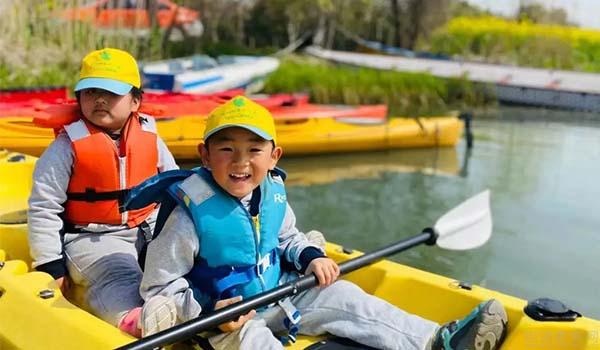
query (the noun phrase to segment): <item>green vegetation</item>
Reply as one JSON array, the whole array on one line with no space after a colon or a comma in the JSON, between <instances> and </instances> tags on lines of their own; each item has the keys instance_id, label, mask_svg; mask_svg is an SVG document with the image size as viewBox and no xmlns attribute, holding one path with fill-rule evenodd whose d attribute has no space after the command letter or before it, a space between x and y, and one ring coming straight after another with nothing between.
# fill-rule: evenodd
<instances>
[{"instance_id":1,"label":"green vegetation","mask_svg":"<svg viewBox=\"0 0 600 350\"><path fill-rule=\"evenodd\" d=\"M450 109L459 109L468 106L481 105L487 102L480 89L476 88L473 83L460 79L440 79L427 74L419 74L395 72L353 67L337 66L314 59L293 56L283 60L278 70L270 76L266 83L265 89L266 93L304 91L310 93L311 100L318 103L359 104L367 104L384 103L389 105L391 115L417 115L442 113Z\"/></svg>"},{"instance_id":2,"label":"green vegetation","mask_svg":"<svg viewBox=\"0 0 600 350\"><path fill-rule=\"evenodd\" d=\"M519 22L486 16L484 17L458 17L453 19L445 26L436 32L427 46L433 52L462 56L468 59L484 60L488 62L557 69L575 70L595 72L600 72L600 63L597 59L600 54L600 31L557 25L538 24L525 20Z\"/></svg>"}]
</instances>

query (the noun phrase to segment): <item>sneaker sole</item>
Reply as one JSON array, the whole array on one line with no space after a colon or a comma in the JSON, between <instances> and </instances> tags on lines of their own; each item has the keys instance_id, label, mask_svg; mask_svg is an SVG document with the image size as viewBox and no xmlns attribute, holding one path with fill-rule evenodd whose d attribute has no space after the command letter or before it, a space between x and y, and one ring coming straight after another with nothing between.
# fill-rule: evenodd
<instances>
[{"instance_id":1,"label":"sneaker sole","mask_svg":"<svg viewBox=\"0 0 600 350\"><path fill-rule=\"evenodd\" d=\"M476 330L475 337L475 350L491 350L496 349L498 345L502 342L506 334L506 327L508 319L505 310L500 302L494 300L490 300L483 306L483 310L480 314L481 320Z\"/></svg>"}]
</instances>

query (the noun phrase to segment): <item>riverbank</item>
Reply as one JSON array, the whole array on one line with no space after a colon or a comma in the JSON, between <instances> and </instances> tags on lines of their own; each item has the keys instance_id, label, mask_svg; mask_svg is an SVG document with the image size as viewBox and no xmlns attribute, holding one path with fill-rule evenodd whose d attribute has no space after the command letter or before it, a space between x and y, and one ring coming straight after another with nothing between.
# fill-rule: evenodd
<instances>
[{"instance_id":1,"label":"riverbank","mask_svg":"<svg viewBox=\"0 0 600 350\"><path fill-rule=\"evenodd\" d=\"M352 105L386 103L389 107L389 116L408 116L441 114L453 109L461 110L470 107L490 106L496 103L482 86L463 79L442 79L423 73L407 73L337 65L321 60L304 56L292 55L283 58L279 69L267 79L264 91L268 93L305 91L310 94L311 101L318 103L348 104Z\"/></svg>"}]
</instances>

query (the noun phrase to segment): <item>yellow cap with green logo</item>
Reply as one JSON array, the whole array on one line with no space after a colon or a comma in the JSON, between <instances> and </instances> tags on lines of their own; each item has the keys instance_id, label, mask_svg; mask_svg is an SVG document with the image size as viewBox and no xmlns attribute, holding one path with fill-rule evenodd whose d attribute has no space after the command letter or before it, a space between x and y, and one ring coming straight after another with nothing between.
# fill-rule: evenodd
<instances>
[{"instance_id":1,"label":"yellow cap with green logo","mask_svg":"<svg viewBox=\"0 0 600 350\"><path fill-rule=\"evenodd\" d=\"M127 52L122 50L111 48L106 48L97 50L91 52L83 58L82 63L79 80L74 91L78 91L89 88L97 88L107 90L119 95L124 95L130 92L132 87L141 88L141 83L140 74L136 60Z\"/></svg>"},{"instance_id":2,"label":"yellow cap with green logo","mask_svg":"<svg viewBox=\"0 0 600 350\"><path fill-rule=\"evenodd\" d=\"M239 127L244 128L256 134L266 140L271 140L276 143L276 134L274 121L270 112L263 106L243 96L237 96L213 110L208 116L204 133L204 140L207 140L210 136L223 129L230 127Z\"/></svg>"}]
</instances>

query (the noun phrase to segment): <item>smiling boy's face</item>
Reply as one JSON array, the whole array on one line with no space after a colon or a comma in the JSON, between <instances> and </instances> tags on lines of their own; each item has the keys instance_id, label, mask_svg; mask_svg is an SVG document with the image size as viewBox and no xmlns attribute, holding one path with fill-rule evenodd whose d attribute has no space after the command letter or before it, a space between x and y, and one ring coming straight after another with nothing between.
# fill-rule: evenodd
<instances>
[{"instance_id":1,"label":"smiling boy's face","mask_svg":"<svg viewBox=\"0 0 600 350\"><path fill-rule=\"evenodd\" d=\"M123 95L118 95L103 89L95 88L87 88L80 91L80 105L83 116L93 124L107 131L115 131L119 130L124 126L132 112L138 111L140 104L140 100L136 98L130 93Z\"/></svg>"},{"instance_id":2,"label":"smiling boy's face","mask_svg":"<svg viewBox=\"0 0 600 350\"><path fill-rule=\"evenodd\" d=\"M241 199L252 192L263 181L269 170L273 170L282 154L282 147L274 147L272 141L268 141L248 130L240 127L229 127L219 131L210 137L207 145L200 147L203 164L211 169L213 177L220 186L231 195Z\"/></svg>"}]
</instances>

